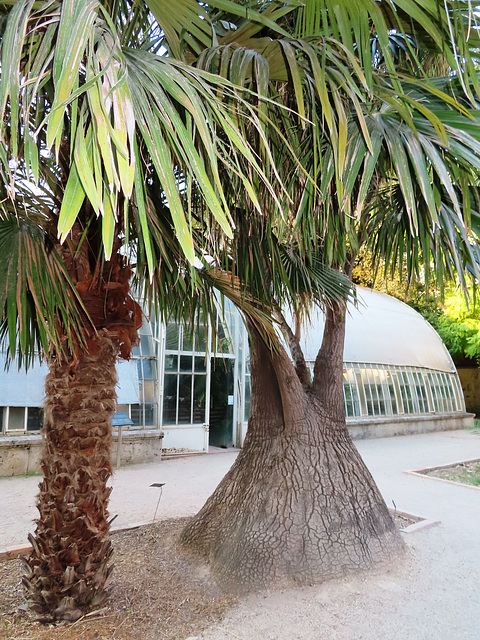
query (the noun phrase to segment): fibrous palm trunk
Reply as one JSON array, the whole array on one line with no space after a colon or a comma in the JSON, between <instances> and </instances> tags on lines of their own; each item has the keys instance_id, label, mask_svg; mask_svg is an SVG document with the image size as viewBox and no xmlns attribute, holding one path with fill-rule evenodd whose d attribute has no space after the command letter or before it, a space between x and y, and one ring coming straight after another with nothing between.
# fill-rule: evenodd
<instances>
[{"instance_id":1,"label":"fibrous palm trunk","mask_svg":"<svg viewBox=\"0 0 480 640\"><path fill-rule=\"evenodd\" d=\"M29 571L24 580L32 609L45 618L52 619L75 620L104 600L106 582L111 569L109 565L111 551L107 505L110 492L107 482L112 472L110 460L112 447L111 416L114 409L116 377L115 363L118 352L118 343L106 330L102 330L88 341L87 349L69 359L58 357L50 360L46 386L44 437L44 450L42 463L43 477L37 503L39 514L35 536L28 536L34 548L28 560Z\"/></svg>"},{"instance_id":2,"label":"fibrous palm trunk","mask_svg":"<svg viewBox=\"0 0 480 640\"><path fill-rule=\"evenodd\" d=\"M342 386L343 364L344 312L329 309L322 347L317 357L313 384L308 384L282 348L276 353L271 352L253 328L250 332L252 388L250 420L244 446L233 466L203 508L192 520L182 534L182 543L208 557L218 581L236 591L285 584L300 584L319 582L384 563L403 550L403 542L374 481L352 442L345 423Z\"/></svg>"},{"instance_id":3,"label":"fibrous palm trunk","mask_svg":"<svg viewBox=\"0 0 480 640\"><path fill-rule=\"evenodd\" d=\"M33 550L27 561L27 572L24 581L31 609L42 619L73 621L105 601L110 571L111 544L109 540L108 501L111 489L106 485L111 474L112 432L111 419L115 407L117 378L115 365L118 357L129 359L133 345L138 341L138 330L142 322L142 310L132 297L130 290L131 269L125 256L118 251L113 253L110 261L103 263L90 255L88 243L82 241L83 230L77 225L72 232L73 252L69 251L67 243L58 250L82 301L81 313L85 316L85 340L74 342L71 355L58 353L50 359L45 391L44 447L42 461L43 480L40 484L37 505L39 511L35 535L29 535Z\"/></svg>"}]
</instances>

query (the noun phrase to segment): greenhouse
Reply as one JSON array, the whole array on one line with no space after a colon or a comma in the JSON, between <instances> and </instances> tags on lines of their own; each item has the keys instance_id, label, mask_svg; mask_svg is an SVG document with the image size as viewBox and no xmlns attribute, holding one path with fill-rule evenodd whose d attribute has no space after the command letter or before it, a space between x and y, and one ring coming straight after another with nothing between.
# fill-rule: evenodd
<instances>
[{"instance_id":1,"label":"greenhouse","mask_svg":"<svg viewBox=\"0 0 480 640\"><path fill-rule=\"evenodd\" d=\"M144 322L139 342L130 361L118 363L117 415L125 419L114 420L115 441L114 462L122 464L159 460L162 453L206 452L211 447L241 446L247 430L250 394L250 376L247 332L236 309L225 304L222 320L215 327L199 325L193 333L177 323ZM344 356L344 396L347 421L353 438L374 437L459 428L472 424L473 417L466 413L462 389L452 360L436 332L419 314L405 304L384 294L359 287L357 305L350 307L347 322ZM41 437L43 388L47 366L37 365L27 373L0 368L0 476L38 470ZM322 340L323 316L320 311L311 316L309 327L304 332L301 346L311 369Z\"/></svg>"}]
</instances>

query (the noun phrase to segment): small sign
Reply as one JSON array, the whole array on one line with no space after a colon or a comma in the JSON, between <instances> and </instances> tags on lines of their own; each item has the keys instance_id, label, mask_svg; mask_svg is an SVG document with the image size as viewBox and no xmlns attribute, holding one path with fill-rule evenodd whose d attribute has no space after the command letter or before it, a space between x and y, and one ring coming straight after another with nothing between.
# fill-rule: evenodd
<instances>
[{"instance_id":1,"label":"small sign","mask_svg":"<svg viewBox=\"0 0 480 640\"><path fill-rule=\"evenodd\" d=\"M131 426L134 424L133 422L126 412L115 412L112 418L112 426L118 427L121 426Z\"/></svg>"}]
</instances>

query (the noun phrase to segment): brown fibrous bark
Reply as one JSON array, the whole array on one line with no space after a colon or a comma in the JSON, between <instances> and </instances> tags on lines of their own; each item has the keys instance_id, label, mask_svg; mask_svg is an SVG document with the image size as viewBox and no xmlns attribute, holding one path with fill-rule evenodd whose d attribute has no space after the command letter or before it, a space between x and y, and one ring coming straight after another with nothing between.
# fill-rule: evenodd
<instances>
[{"instance_id":1,"label":"brown fibrous bark","mask_svg":"<svg viewBox=\"0 0 480 640\"><path fill-rule=\"evenodd\" d=\"M40 484L37 505L39 512L35 534L28 537L34 549L27 561L28 571L24 581L32 610L48 619L75 620L91 608L103 603L106 595L105 587L111 568L109 561L111 549L108 533L109 527L107 505L110 492L107 481L112 472L110 460L112 443L111 418L114 409L116 377L115 364L118 346L105 329L89 341L89 350L79 354L73 359L57 358L52 360L46 382L45 418L43 433L44 449L42 461L43 480Z\"/></svg>"}]
</instances>

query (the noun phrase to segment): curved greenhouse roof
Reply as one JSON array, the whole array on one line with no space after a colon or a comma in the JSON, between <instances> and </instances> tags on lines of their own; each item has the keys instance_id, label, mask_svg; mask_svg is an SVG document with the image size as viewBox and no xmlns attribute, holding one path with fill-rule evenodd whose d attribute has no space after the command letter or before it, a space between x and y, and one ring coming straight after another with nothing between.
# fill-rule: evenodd
<instances>
[{"instance_id":1,"label":"curved greenhouse roof","mask_svg":"<svg viewBox=\"0 0 480 640\"><path fill-rule=\"evenodd\" d=\"M357 362L419 367L448 372L455 372L455 367L449 354L440 337L427 321L417 312L406 304L388 295L361 287L357 287L358 301L357 306L349 305L349 313L347 318L344 357L344 362ZM307 361L314 361L322 342L324 319L321 311L312 313L310 326L304 330L302 345Z\"/></svg>"}]
</instances>

